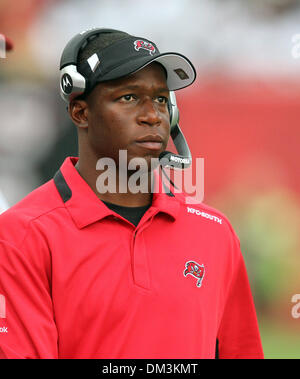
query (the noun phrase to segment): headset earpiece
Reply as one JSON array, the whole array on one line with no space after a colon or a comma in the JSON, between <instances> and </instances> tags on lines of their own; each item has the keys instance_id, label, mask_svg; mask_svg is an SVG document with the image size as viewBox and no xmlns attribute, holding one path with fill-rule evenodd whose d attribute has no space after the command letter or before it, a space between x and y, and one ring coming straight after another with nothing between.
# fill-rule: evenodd
<instances>
[{"instance_id":1,"label":"headset earpiece","mask_svg":"<svg viewBox=\"0 0 300 379\"><path fill-rule=\"evenodd\" d=\"M63 68L60 73L60 92L62 97L64 101L69 102L75 97L80 95L84 93L86 86L86 79L77 71L77 67L74 65L70 65Z\"/></svg>"},{"instance_id":2,"label":"headset earpiece","mask_svg":"<svg viewBox=\"0 0 300 379\"><path fill-rule=\"evenodd\" d=\"M169 95L168 108L170 116L170 134L176 148L179 154L175 154L169 151L165 151L161 153L160 158L161 166L177 168L182 169L189 167L191 165L192 161L191 153L186 140L179 126L179 110L177 104L176 97L174 91L170 91Z\"/></svg>"},{"instance_id":3,"label":"headset earpiece","mask_svg":"<svg viewBox=\"0 0 300 379\"><path fill-rule=\"evenodd\" d=\"M176 97L174 91L170 91L169 96L168 106L170 117L170 123L171 131L179 122L179 111L177 106Z\"/></svg>"},{"instance_id":4,"label":"headset earpiece","mask_svg":"<svg viewBox=\"0 0 300 379\"><path fill-rule=\"evenodd\" d=\"M77 68L77 64L78 56L80 50L92 37L100 34L105 33L120 32L114 29L98 28L94 28L82 32L73 37L67 44L64 49L61 57L60 64L60 94L64 101L69 102L75 97L83 94L86 88L87 83L86 78L78 72Z\"/></svg>"}]
</instances>

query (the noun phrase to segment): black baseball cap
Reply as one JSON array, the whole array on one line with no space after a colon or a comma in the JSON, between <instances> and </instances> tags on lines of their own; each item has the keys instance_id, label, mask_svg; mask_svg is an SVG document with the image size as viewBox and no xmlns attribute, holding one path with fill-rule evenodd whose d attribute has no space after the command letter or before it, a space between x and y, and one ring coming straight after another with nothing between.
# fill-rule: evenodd
<instances>
[{"instance_id":1,"label":"black baseball cap","mask_svg":"<svg viewBox=\"0 0 300 379\"><path fill-rule=\"evenodd\" d=\"M158 62L164 67L167 77L167 84L170 91L179 90L192 84L196 78L196 71L193 65L188 58L181 54L172 52L161 53L155 43L144 38L127 35L129 36L115 42L101 50L96 52L88 58L86 62L82 65L81 72L87 79L87 87L85 93L91 91L96 84L107 81L122 78L138 71L153 62Z\"/></svg>"}]
</instances>

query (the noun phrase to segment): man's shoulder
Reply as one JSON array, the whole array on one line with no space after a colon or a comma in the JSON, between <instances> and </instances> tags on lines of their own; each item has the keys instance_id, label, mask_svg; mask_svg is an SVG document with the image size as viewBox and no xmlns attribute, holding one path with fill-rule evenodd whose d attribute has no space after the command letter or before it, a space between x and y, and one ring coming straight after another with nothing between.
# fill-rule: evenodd
<instances>
[{"instance_id":1,"label":"man's shoulder","mask_svg":"<svg viewBox=\"0 0 300 379\"><path fill-rule=\"evenodd\" d=\"M31 192L21 200L0 215L0 240L10 240L10 234L13 234L15 240L21 240L31 222L64 206L58 193L53 179L42 185Z\"/></svg>"},{"instance_id":2,"label":"man's shoulder","mask_svg":"<svg viewBox=\"0 0 300 379\"><path fill-rule=\"evenodd\" d=\"M218 226L218 230L224 230L237 237L231 223L226 215L221 211L203 202L197 201L193 199L185 194L180 193L175 195L176 199L179 201L181 208L186 216L187 217L194 216L193 222L197 224L197 221L202 224L202 221L208 221L204 224Z\"/></svg>"},{"instance_id":3,"label":"man's shoulder","mask_svg":"<svg viewBox=\"0 0 300 379\"><path fill-rule=\"evenodd\" d=\"M219 210L203 202L189 196L183 193L175 193L175 197L180 204L181 208L186 210L187 213L195 214L200 216L205 214L209 216L214 217L216 221L220 220L220 224L225 221L229 222L228 218Z\"/></svg>"}]
</instances>

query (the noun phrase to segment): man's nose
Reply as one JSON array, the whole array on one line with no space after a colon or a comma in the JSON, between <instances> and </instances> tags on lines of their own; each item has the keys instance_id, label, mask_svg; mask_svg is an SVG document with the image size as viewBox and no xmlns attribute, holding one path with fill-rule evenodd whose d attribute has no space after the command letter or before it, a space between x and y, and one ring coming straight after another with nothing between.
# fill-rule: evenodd
<instances>
[{"instance_id":1,"label":"man's nose","mask_svg":"<svg viewBox=\"0 0 300 379\"><path fill-rule=\"evenodd\" d=\"M158 109L157 105L155 103L152 99L146 99L140 106L139 113L137 119L139 125L148 125L153 126L158 125L161 123L162 119L160 112Z\"/></svg>"}]
</instances>

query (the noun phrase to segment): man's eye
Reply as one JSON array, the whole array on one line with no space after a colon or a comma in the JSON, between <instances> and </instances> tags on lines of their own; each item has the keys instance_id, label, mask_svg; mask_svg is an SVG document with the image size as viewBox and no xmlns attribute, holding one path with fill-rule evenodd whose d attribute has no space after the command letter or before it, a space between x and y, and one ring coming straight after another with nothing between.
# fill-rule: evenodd
<instances>
[{"instance_id":1,"label":"man's eye","mask_svg":"<svg viewBox=\"0 0 300 379\"><path fill-rule=\"evenodd\" d=\"M164 96L159 96L156 98L157 102L158 102L162 104L167 104L168 102L168 98Z\"/></svg>"},{"instance_id":2,"label":"man's eye","mask_svg":"<svg viewBox=\"0 0 300 379\"><path fill-rule=\"evenodd\" d=\"M128 94L123 96L122 95L121 100L127 101L125 102L129 102L133 100L134 100L134 95L130 94Z\"/></svg>"}]
</instances>

